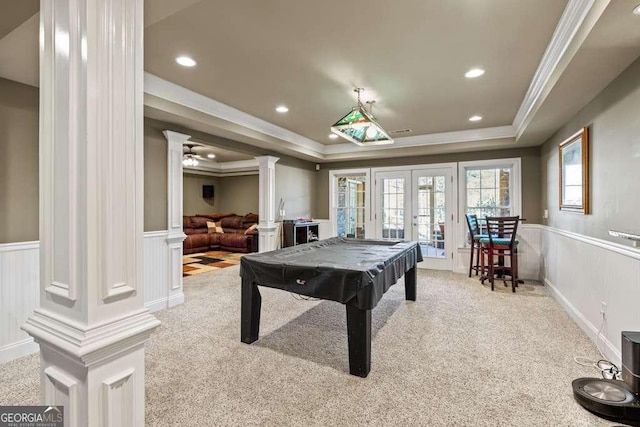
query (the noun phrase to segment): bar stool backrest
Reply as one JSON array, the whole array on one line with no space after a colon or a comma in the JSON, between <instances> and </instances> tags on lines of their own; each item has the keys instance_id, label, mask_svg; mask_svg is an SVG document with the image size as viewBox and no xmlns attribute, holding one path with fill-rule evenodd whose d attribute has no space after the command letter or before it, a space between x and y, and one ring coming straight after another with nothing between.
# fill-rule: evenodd
<instances>
[{"instance_id":1,"label":"bar stool backrest","mask_svg":"<svg viewBox=\"0 0 640 427\"><path fill-rule=\"evenodd\" d=\"M476 235L480 234L479 226L477 216L473 214L466 214L466 219L468 226L470 234L470 240L473 241L473 237Z\"/></svg>"},{"instance_id":2,"label":"bar stool backrest","mask_svg":"<svg viewBox=\"0 0 640 427\"><path fill-rule=\"evenodd\" d=\"M494 239L496 245L508 246L513 249L516 238L519 216L512 216L510 217L486 217L487 226L487 230L489 237L490 244L494 246ZM508 238L508 243L503 240Z\"/></svg>"}]
</instances>

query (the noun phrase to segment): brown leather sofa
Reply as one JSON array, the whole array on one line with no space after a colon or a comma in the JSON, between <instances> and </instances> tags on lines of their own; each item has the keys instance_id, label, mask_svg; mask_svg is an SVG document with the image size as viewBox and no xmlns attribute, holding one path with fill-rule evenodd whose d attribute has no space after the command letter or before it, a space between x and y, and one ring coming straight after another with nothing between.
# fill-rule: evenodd
<instances>
[{"instance_id":1,"label":"brown leather sofa","mask_svg":"<svg viewBox=\"0 0 640 427\"><path fill-rule=\"evenodd\" d=\"M218 250L222 250L234 252L249 253L258 251L258 230L254 229L248 232L246 231L253 225L258 223L258 216L255 214L249 214L242 216L234 214L201 214L194 216L183 216L183 231L187 236L183 243L183 254L188 254ZM216 222L219 221L224 233L209 233L207 222Z\"/></svg>"}]
</instances>

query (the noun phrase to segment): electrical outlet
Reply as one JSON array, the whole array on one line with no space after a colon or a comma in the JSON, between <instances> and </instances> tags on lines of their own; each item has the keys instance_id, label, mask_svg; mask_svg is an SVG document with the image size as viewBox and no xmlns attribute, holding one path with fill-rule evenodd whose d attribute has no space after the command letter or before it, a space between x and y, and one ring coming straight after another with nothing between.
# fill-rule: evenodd
<instances>
[{"instance_id":1,"label":"electrical outlet","mask_svg":"<svg viewBox=\"0 0 640 427\"><path fill-rule=\"evenodd\" d=\"M606 311L607 303L605 302L601 302L600 314L604 319Z\"/></svg>"},{"instance_id":2,"label":"electrical outlet","mask_svg":"<svg viewBox=\"0 0 640 427\"><path fill-rule=\"evenodd\" d=\"M548 219L549 213L548 214L548 209L545 209L543 213L543 219Z\"/></svg>"}]
</instances>

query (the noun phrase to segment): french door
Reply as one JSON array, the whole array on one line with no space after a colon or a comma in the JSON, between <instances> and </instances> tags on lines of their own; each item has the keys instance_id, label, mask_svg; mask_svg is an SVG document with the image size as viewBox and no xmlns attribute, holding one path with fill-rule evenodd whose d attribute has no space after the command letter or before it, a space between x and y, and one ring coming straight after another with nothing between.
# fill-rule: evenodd
<instances>
[{"instance_id":1,"label":"french door","mask_svg":"<svg viewBox=\"0 0 640 427\"><path fill-rule=\"evenodd\" d=\"M453 238L453 187L454 167L441 167L379 171L375 171L375 213L376 237L384 239L400 239L416 241L420 244L424 260L418 267L445 270L452 270Z\"/></svg>"}]
</instances>

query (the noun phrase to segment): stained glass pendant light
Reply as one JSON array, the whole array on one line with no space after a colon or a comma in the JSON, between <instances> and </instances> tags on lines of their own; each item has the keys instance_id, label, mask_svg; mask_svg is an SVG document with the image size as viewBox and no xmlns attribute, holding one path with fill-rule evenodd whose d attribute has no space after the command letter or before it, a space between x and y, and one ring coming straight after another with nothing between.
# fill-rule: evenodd
<instances>
[{"instance_id":1,"label":"stained glass pendant light","mask_svg":"<svg viewBox=\"0 0 640 427\"><path fill-rule=\"evenodd\" d=\"M360 93L365 90L362 88L355 88L354 90L357 94L358 98L357 105L348 113L334 124L331 128L331 132L356 144L362 146L392 144L394 141L389 135L375 120L372 114L372 108L375 101L366 101L369 105L369 111L367 111L360 101Z\"/></svg>"}]
</instances>

